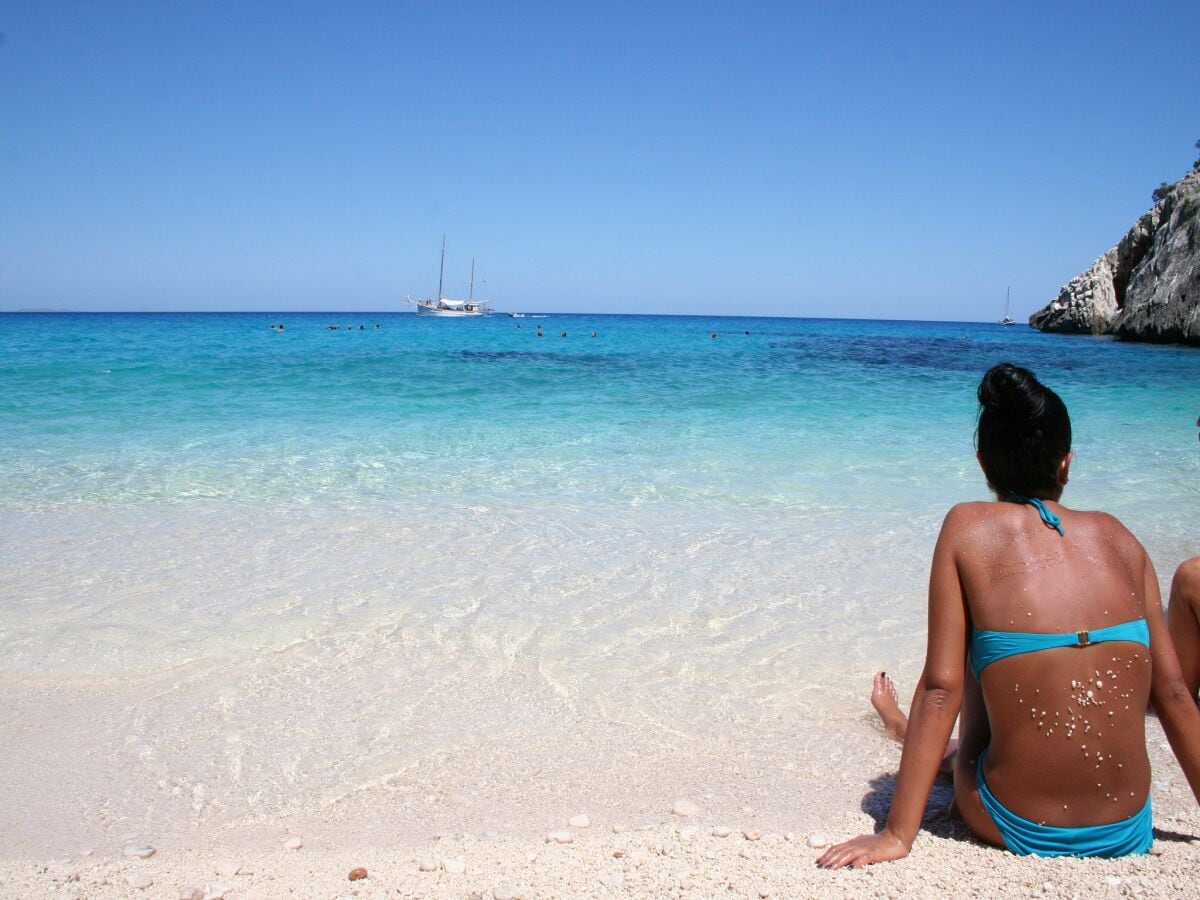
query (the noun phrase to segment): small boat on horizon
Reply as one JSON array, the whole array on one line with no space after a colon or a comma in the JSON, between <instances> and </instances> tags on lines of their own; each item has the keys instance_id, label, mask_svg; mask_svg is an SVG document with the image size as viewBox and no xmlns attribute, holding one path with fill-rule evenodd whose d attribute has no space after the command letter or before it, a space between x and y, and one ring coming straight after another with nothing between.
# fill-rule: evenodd
<instances>
[{"instance_id":1,"label":"small boat on horizon","mask_svg":"<svg viewBox=\"0 0 1200 900\"><path fill-rule=\"evenodd\" d=\"M486 316L491 314L490 301L473 299L474 259L472 259L469 287L469 298L465 300L458 300L446 298L443 291L445 247L446 237L443 235L439 273L439 285L437 299L425 298L414 300L410 296L406 296L406 301L416 307L416 314L420 316L461 317L469 317Z\"/></svg>"},{"instance_id":2,"label":"small boat on horizon","mask_svg":"<svg viewBox=\"0 0 1200 900\"><path fill-rule=\"evenodd\" d=\"M1006 288L1006 299L1004 315L998 323L1004 326L1010 326L1015 325L1015 320L1010 315L1010 298L1011 288Z\"/></svg>"}]
</instances>

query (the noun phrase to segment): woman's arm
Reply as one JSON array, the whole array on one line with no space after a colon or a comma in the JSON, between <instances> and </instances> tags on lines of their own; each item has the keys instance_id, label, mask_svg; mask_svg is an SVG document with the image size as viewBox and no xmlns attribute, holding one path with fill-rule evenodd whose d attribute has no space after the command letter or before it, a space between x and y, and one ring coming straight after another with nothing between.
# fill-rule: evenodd
<instances>
[{"instance_id":1,"label":"woman's arm","mask_svg":"<svg viewBox=\"0 0 1200 900\"><path fill-rule=\"evenodd\" d=\"M1184 678L1163 614L1157 578L1152 563L1144 553L1145 615L1150 631L1152 668L1151 701L1174 753L1196 798L1200 802L1200 712Z\"/></svg>"},{"instance_id":2,"label":"woman's arm","mask_svg":"<svg viewBox=\"0 0 1200 900\"><path fill-rule=\"evenodd\" d=\"M1200 556L1182 562L1173 579L1167 614L1167 624L1189 693L1195 698L1200 690Z\"/></svg>"},{"instance_id":3,"label":"woman's arm","mask_svg":"<svg viewBox=\"0 0 1200 900\"><path fill-rule=\"evenodd\" d=\"M931 787L938 771L962 701L964 680L968 617L954 550L963 533L966 513L962 507L954 507L946 517L934 553L929 586L929 630L925 666L914 696L894 797L886 825L878 834L862 836L832 847L817 862L827 868L856 867L900 858L908 854L920 826Z\"/></svg>"}]
</instances>

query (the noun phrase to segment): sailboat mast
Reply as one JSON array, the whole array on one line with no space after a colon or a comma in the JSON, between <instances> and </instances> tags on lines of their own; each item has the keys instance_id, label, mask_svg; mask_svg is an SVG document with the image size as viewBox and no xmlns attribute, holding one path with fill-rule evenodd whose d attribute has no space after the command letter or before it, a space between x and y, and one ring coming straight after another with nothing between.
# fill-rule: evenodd
<instances>
[{"instance_id":1,"label":"sailboat mast","mask_svg":"<svg viewBox=\"0 0 1200 900\"><path fill-rule=\"evenodd\" d=\"M469 283L469 300L473 300L473 287L474 269L475 261L473 257L471 267L471 271Z\"/></svg>"},{"instance_id":2,"label":"sailboat mast","mask_svg":"<svg viewBox=\"0 0 1200 900\"><path fill-rule=\"evenodd\" d=\"M439 271L439 284L438 297L439 301L443 299L444 256L445 252L445 235L443 235L443 239L441 253L441 261Z\"/></svg>"}]
</instances>

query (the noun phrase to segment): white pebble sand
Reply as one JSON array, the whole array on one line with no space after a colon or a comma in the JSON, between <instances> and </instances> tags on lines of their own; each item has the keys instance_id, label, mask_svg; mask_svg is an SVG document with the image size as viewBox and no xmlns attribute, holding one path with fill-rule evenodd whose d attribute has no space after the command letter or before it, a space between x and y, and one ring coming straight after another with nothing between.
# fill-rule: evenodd
<instances>
[{"instance_id":1,"label":"white pebble sand","mask_svg":"<svg viewBox=\"0 0 1200 900\"><path fill-rule=\"evenodd\" d=\"M797 703L795 716L729 732L695 728L682 737L681 719L660 730L544 712L503 730L474 734L453 752L438 749L387 762L376 777L336 790L307 788L302 758L273 794L245 792L246 808L230 809L238 783L230 770L208 782L184 784L147 749L140 776L81 760L93 707L45 694L43 707L23 704L14 720L37 726L11 731L23 741L24 763L0 770L6 805L0 820L0 898L224 898L527 897L800 897L914 896L1043 897L1194 897L1200 880L1200 813L1154 718L1147 719L1157 839L1154 854L1112 861L1027 859L973 844L945 815L950 791L936 786L923 829L908 859L859 871L828 872L814 866L825 845L871 830L885 813L900 752L879 730L864 696L840 719ZM79 714L80 742L34 752L35 742L65 710ZM258 747L217 743L197 731L194 748L207 759L234 746L251 761ZM28 685L0 684L0 700L29 695ZM381 732L380 746L394 747L399 738ZM367 877L350 881L355 869L366 869Z\"/></svg>"},{"instance_id":2,"label":"white pebble sand","mask_svg":"<svg viewBox=\"0 0 1200 900\"><path fill-rule=\"evenodd\" d=\"M199 898L241 900L294 897L419 898L693 897L896 897L919 896L1006 897L1194 897L1200 880L1200 813L1173 760L1152 740L1156 841L1152 854L1116 860L1032 859L975 844L945 814L948 791L936 788L924 826L908 859L859 871L829 872L814 866L823 845L871 829L885 802L899 752L881 736L865 730L863 738L876 752L877 765L857 767L830 787L814 773L780 775L801 802L789 808L758 792L753 781L708 784L704 809L681 818L669 788L657 802L633 795L623 804L581 796L564 799L557 817L539 803L525 807L515 793L503 821L477 821L470 828L447 827L447 821L415 821L400 799L372 791L295 811L286 823L252 817L175 836L89 847L58 857L8 856L0 860L0 898ZM569 819L584 801L592 808L588 828L536 830L530 816L547 816L549 825ZM658 769L658 775L686 777L685 769ZM157 849L150 857L127 852L133 847ZM640 823L636 829L613 829L629 819ZM368 877L350 880L349 872L365 868ZM749 796L755 799L753 818L744 811Z\"/></svg>"},{"instance_id":3,"label":"white pebble sand","mask_svg":"<svg viewBox=\"0 0 1200 900\"><path fill-rule=\"evenodd\" d=\"M115 855L38 862L10 860L0 865L0 896L28 898L170 898L200 897L242 900L292 897L511 898L606 897L894 897L927 896L998 897L1062 896L1119 897L1193 897L1200 882L1200 842L1160 837L1156 855L1109 861L1023 859L954 838L921 833L911 856L901 862L855 871L827 872L814 867L815 851L799 842L758 843L753 853L742 856L743 844L706 836L682 842L669 822L653 829L616 835L587 832L570 845L552 845L542 850L529 838L505 837L489 842L442 837L436 847L455 856L427 867L417 856L423 848L402 847L323 850L299 854L284 851L245 853L239 874L213 879L212 849L194 846L163 851L152 860L134 861ZM352 882L348 874L361 866L370 874Z\"/></svg>"}]
</instances>

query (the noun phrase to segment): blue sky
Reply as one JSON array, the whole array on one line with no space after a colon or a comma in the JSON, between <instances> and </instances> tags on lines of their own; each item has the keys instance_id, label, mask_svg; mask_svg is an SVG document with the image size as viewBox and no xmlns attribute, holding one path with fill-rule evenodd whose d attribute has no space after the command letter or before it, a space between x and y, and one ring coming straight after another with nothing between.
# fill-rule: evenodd
<instances>
[{"instance_id":1,"label":"blue sky","mask_svg":"<svg viewBox=\"0 0 1200 900\"><path fill-rule=\"evenodd\" d=\"M1200 133L1200 73L1195 62L1200 3L736 3L38 2L7 0L0 16L0 309L48 307L88 310L386 310L435 291L441 235L448 234L447 293L464 294L472 255L498 309L993 320L1011 284L1014 314L1024 318L1115 241L1150 204L1151 189L1188 171Z\"/></svg>"}]
</instances>

